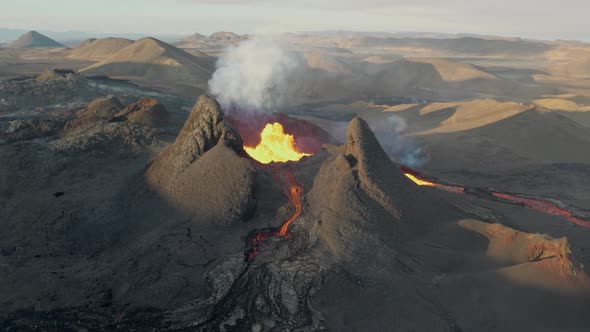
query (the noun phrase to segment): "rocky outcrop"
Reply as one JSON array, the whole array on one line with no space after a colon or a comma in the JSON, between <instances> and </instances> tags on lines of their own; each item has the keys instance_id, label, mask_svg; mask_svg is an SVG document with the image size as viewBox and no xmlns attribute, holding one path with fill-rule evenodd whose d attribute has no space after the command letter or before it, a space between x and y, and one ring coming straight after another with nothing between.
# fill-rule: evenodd
<instances>
[{"instance_id":1,"label":"rocky outcrop","mask_svg":"<svg viewBox=\"0 0 590 332\"><path fill-rule=\"evenodd\" d=\"M63 107L68 105L81 104L85 104L89 101L99 96L101 92L96 89L85 77L77 73L73 73L68 70L51 70L41 74L35 78L8 80L0 80L0 110L6 108L12 112L17 111L27 112L32 109L41 108L45 109L54 106L58 106Z\"/></svg>"},{"instance_id":2,"label":"rocky outcrop","mask_svg":"<svg viewBox=\"0 0 590 332\"><path fill-rule=\"evenodd\" d=\"M396 218L399 219L402 217L400 202L393 202L394 199L401 200L402 196L406 196L408 191L412 186L407 178L399 171L398 171L385 152L375 136L365 121L357 117L350 122L347 132L346 158L353 161L358 171L358 175L363 188L374 200L378 202Z\"/></svg>"},{"instance_id":3,"label":"rocky outcrop","mask_svg":"<svg viewBox=\"0 0 590 332\"><path fill-rule=\"evenodd\" d=\"M118 98L112 95L108 95L93 100L83 108L76 112L74 117L66 123L58 140L51 142L51 147L60 152L68 154L74 154L86 151L97 153L108 151L122 155L135 154L146 147L154 147L157 142L157 137L160 132L154 128L138 125L128 120L127 116L117 116L125 108ZM133 114L132 109L137 111L139 116L131 118L143 120L151 119L151 116L140 116L146 114L141 111L149 112L150 108L142 109L136 109L137 103L128 106L129 114ZM150 105L160 105L155 99Z\"/></svg>"},{"instance_id":4,"label":"rocky outcrop","mask_svg":"<svg viewBox=\"0 0 590 332\"><path fill-rule=\"evenodd\" d=\"M459 225L464 228L478 233L486 237L489 241L486 254L491 260L508 265L497 270L497 273L514 283L530 286L535 286L546 289L550 289L573 294L589 296L590 292L590 276L585 272L584 267L572 254L572 250L567 238L563 237L557 239L545 234L528 233L516 230L498 223L491 224L475 220L460 220Z\"/></svg>"},{"instance_id":5,"label":"rocky outcrop","mask_svg":"<svg viewBox=\"0 0 590 332\"><path fill-rule=\"evenodd\" d=\"M138 101L127 106L120 112L116 114L114 121L127 121L138 124L151 127L158 127L166 125L169 119L169 115L167 109L157 100L153 98L143 98Z\"/></svg>"},{"instance_id":6,"label":"rocky outcrop","mask_svg":"<svg viewBox=\"0 0 590 332\"><path fill-rule=\"evenodd\" d=\"M32 119L21 119L9 121L4 121L0 122L0 139L9 142L27 140L53 135L58 133L63 126L63 120L56 118L34 118Z\"/></svg>"},{"instance_id":7,"label":"rocky outcrop","mask_svg":"<svg viewBox=\"0 0 590 332\"><path fill-rule=\"evenodd\" d=\"M108 122L114 118L116 114L122 110L123 106L117 97L111 95L98 98L89 103L88 105L78 112L74 118L66 123L64 130L65 132L79 129L95 124Z\"/></svg>"},{"instance_id":8,"label":"rocky outcrop","mask_svg":"<svg viewBox=\"0 0 590 332\"><path fill-rule=\"evenodd\" d=\"M35 79L38 82L45 82L63 79L66 79L74 77L77 75L74 70L60 69L55 69L51 70L48 70L38 75Z\"/></svg>"},{"instance_id":9,"label":"rocky outcrop","mask_svg":"<svg viewBox=\"0 0 590 332\"><path fill-rule=\"evenodd\" d=\"M462 227L481 234L488 238L489 242L487 253L489 257L499 262L520 263L530 262L553 257L560 257L569 255L571 252L570 246L566 238L555 239L545 234L532 234L518 231L498 223L486 223L474 220L461 220L458 224Z\"/></svg>"},{"instance_id":10,"label":"rocky outcrop","mask_svg":"<svg viewBox=\"0 0 590 332\"><path fill-rule=\"evenodd\" d=\"M99 154L107 152L114 155L127 156L136 155L141 152L152 147L158 143L158 131L152 128L139 126L126 122L118 123L100 122L84 127L84 130L77 130L68 132L59 139L51 142L49 145L55 150L65 154L74 155L78 154L82 152L87 152Z\"/></svg>"},{"instance_id":11,"label":"rocky outcrop","mask_svg":"<svg viewBox=\"0 0 590 332\"><path fill-rule=\"evenodd\" d=\"M209 281L210 297L187 305L171 312L169 317L178 327L211 330L243 330L272 331L276 329L299 329L312 331L322 329L321 314L312 309L310 305L311 299L319 287L320 277L320 266L317 259L308 256L290 261L276 262L253 267L247 266L240 258L226 259L207 272L206 277Z\"/></svg>"}]
</instances>

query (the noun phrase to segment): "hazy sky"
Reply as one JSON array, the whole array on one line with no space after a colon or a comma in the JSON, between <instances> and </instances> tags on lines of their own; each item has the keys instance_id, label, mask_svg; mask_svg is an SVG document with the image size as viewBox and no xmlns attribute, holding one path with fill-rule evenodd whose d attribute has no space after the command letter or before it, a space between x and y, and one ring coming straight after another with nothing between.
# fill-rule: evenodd
<instances>
[{"instance_id":1,"label":"hazy sky","mask_svg":"<svg viewBox=\"0 0 590 332\"><path fill-rule=\"evenodd\" d=\"M124 0L0 0L0 27L61 31L74 30L105 32L161 34L187 34L198 32L205 34L221 30L229 30L241 33L255 33L271 31L339 30L382 31L394 32L403 31L459 32L550 39L558 38L590 40L590 0L352 0Z\"/></svg>"}]
</instances>

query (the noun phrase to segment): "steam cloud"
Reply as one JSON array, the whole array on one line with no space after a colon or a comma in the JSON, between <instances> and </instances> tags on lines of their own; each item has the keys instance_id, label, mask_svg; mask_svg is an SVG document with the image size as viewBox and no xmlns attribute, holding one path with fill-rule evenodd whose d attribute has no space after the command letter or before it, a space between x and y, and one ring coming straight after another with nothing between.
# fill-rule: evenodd
<instances>
[{"instance_id":1,"label":"steam cloud","mask_svg":"<svg viewBox=\"0 0 590 332\"><path fill-rule=\"evenodd\" d=\"M304 57L300 54L290 50L282 43L270 37L257 37L228 48L217 62L217 69L209 82L210 91L224 107L232 108L237 106L251 110L266 111L282 106L293 101L297 90L304 78L302 73L307 66Z\"/></svg>"},{"instance_id":2,"label":"steam cloud","mask_svg":"<svg viewBox=\"0 0 590 332\"><path fill-rule=\"evenodd\" d=\"M258 37L227 48L216 64L216 70L209 82L209 90L226 110L253 111L277 111L286 106L297 103L299 99L315 95L326 97L333 90L351 92L350 96L359 91L359 83L344 74L338 76L331 73L320 76L310 68L303 54L292 50L286 43L274 37ZM383 147L393 160L410 167L421 167L428 159L425 153L412 139L404 135L409 126L404 119L396 115L389 115L384 121L380 116L378 120L367 119ZM345 137L346 124L332 128L332 137ZM335 89L325 89L326 85ZM369 85L370 81L360 85ZM355 73L349 75L355 78Z\"/></svg>"},{"instance_id":3,"label":"steam cloud","mask_svg":"<svg viewBox=\"0 0 590 332\"><path fill-rule=\"evenodd\" d=\"M425 164L428 160L428 157L424 150L413 140L407 136L404 135L408 128L408 124L402 117L395 115L390 115L381 124L373 123L369 123L372 128L381 127L382 129L376 132L376 136L385 150L392 159L401 164L413 168L419 168Z\"/></svg>"}]
</instances>

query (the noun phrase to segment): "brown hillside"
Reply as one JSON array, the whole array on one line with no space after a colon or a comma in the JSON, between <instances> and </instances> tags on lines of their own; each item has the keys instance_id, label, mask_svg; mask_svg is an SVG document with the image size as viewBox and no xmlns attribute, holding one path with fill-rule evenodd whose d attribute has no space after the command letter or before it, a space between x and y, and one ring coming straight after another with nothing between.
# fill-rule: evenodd
<instances>
[{"instance_id":1,"label":"brown hillside","mask_svg":"<svg viewBox=\"0 0 590 332\"><path fill-rule=\"evenodd\" d=\"M72 50L68 56L68 58L85 60L93 60L98 61L103 60L133 43L133 41L125 38L105 38L101 39L89 39L80 43L77 47Z\"/></svg>"},{"instance_id":2,"label":"brown hillside","mask_svg":"<svg viewBox=\"0 0 590 332\"><path fill-rule=\"evenodd\" d=\"M114 78L128 79L144 85L168 91L172 90L181 94L191 94L205 90L213 69L211 60L197 57L173 46L153 38L144 38L122 49L104 60L81 70L82 74L96 76L108 76Z\"/></svg>"}]
</instances>

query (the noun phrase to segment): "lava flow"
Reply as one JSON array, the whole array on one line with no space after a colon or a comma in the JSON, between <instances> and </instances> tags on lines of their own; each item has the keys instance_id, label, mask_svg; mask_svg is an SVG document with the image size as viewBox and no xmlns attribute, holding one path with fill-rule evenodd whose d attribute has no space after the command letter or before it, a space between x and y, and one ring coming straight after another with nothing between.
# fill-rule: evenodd
<instances>
[{"instance_id":1,"label":"lava flow","mask_svg":"<svg viewBox=\"0 0 590 332\"><path fill-rule=\"evenodd\" d=\"M293 215L283 224L279 231L279 235L286 236L289 226L301 215L302 211L302 207L301 196L303 193L303 187L297 183L295 178L292 173L288 172L285 175L289 187L287 191L287 195L291 203L295 208Z\"/></svg>"},{"instance_id":2,"label":"lava flow","mask_svg":"<svg viewBox=\"0 0 590 332\"><path fill-rule=\"evenodd\" d=\"M286 171L284 174L287 185L284 190L295 210L290 218L281 225L280 229L270 228L252 231L248 236L246 242L245 260L249 262L253 261L258 253L260 252L260 246L264 245L264 241L270 238L277 237L277 236L286 237L290 226L302 213L302 207L301 196L303 193L303 188L296 180L291 172Z\"/></svg>"},{"instance_id":3,"label":"lava flow","mask_svg":"<svg viewBox=\"0 0 590 332\"><path fill-rule=\"evenodd\" d=\"M244 146L244 149L252 158L263 164L268 164L272 162L278 162L297 161L306 156L312 155L296 150L294 136L284 133L284 129L280 123L276 122L271 124L267 124L260 135L261 141L257 146L253 147ZM263 245L265 240L279 236L286 237L290 226L302 213L302 204L301 199L304 189L296 180L294 176L290 171L286 170L284 174L285 181L284 192L295 209L291 217L281 225L280 229L272 228L252 231L248 236L246 243L245 259L249 262L253 261L256 256L259 252L259 247Z\"/></svg>"},{"instance_id":4,"label":"lava flow","mask_svg":"<svg viewBox=\"0 0 590 332\"><path fill-rule=\"evenodd\" d=\"M420 186L424 186L435 187L442 190L457 193L464 193L465 189L460 186L453 186L436 183L423 178L419 173L412 169L402 166L400 168L403 174L411 180L416 184Z\"/></svg>"},{"instance_id":5,"label":"lava flow","mask_svg":"<svg viewBox=\"0 0 590 332\"><path fill-rule=\"evenodd\" d=\"M564 217L570 221L578 225L586 228L590 228L590 222L573 216L571 212L559 207L551 202L512 195L479 188L479 192L487 192L497 199L508 201L523 205L528 208L548 214L558 216ZM451 192L460 193L466 193L465 188L460 186L453 186L436 183L423 178L419 173L409 168L402 166L400 168L403 174L419 186L428 186Z\"/></svg>"},{"instance_id":6,"label":"lava flow","mask_svg":"<svg viewBox=\"0 0 590 332\"><path fill-rule=\"evenodd\" d=\"M260 135L261 141L257 146L253 147L245 146L244 149L252 158L263 164L268 164L272 162L278 162L297 161L306 156L311 155L298 151L295 145L294 135L285 134L283 127L280 123L276 122L271 124L270 123L266 125Z\"/></svg>"},{"instance_id":7,"label":"lava flow","mask_svg":"<svg viewBox=\"0 0 590 332\"><path fill-rule=\"evenodd\" d=\"M537 200L528 198L520 197L502 193L494 192L492 194L496 197L507 200L522 204L528 208L543 212L547 214L565 217L565 218L578 225L583 227L590 228L590 221L586 221L579 218L575 217L568 211L564 209L560 208L554 204L546 201Z\"/></svg>"}]
</instances>

